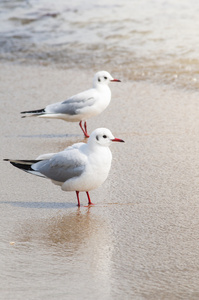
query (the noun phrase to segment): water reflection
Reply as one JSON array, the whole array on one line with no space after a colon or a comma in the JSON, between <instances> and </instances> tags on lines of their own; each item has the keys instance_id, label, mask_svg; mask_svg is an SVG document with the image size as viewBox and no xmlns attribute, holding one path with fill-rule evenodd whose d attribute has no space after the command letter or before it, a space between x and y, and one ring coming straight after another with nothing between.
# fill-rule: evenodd
<instances>
[{"instance_id":1,"label":"water reflection","mask_svg":"<svg viewBox=\"0 0 199 300\"><path fill-rule=\"evenodd\" d=\"M16 246L22 244L23 246L27 245L27 249L29 252L28 248L36 247L37 251L41 252L59 259L63 259L66 265L75 259L77 265L87 265L89 272L94 272L94 274L103 274L103 280L110 278L110 272L111 260L113 249L113 245L110 226L107 224L107 220L93 214L93 207L83 208L81 207L68 214L61 214L51 217L48 219L36 219L23 223L17 230L17 235Z\"/></svg>"}]
</instances>

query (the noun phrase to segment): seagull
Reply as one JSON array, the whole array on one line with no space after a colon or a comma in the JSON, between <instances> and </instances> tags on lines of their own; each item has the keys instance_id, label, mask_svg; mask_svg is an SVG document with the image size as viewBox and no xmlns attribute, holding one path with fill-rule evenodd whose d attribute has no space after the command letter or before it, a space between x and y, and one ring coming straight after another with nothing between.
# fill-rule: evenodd
<instances>
[{"instance_id":1,"label":"seagull","mask_svg":"<svg viewBox=\"0 0 199 300\"><path fill-rule=\"evenodd\" d=\"M111 82L122 82L119 80L114 78L106 71L100 71L95 74L93 81L93 87L90 89L75 95L62 102L51 104L42 109L21 112L21 114L31 114L31 116L36 116L42 118L48 118L61 119L70 122L79 122L79 125L83 132L85 137L89 137L87 130L86 120L91 117L95 116L99 114L106 109L109 104L111 100L111 91L108 85ZM84 129L82 123L82 122L84 122ZM26 115L22 117L28 117Z\"/></svg>"},{"instance_id":2,"label":"seagull","mask_svg":"<svg viewBox=\"0 0 199 300\"><path fill-rule=\"evenodd\" d=\"M87 142L88 143L76 143L62 151L57 153L42 154L35 160L20 160L4 159L5 161L9 161L12 165L28 173L45 178L50 179L55 184L60 186L63 191L76 191L78 205L80 207L79 192L86 192L88 200L88 205L92 205L92 203L89 195L89 191L98 188L107 178L111 167L112 155L109 146L114 142L125 142L121 139L115 138L109 129L103 128L98 128L92 132Z\"/></svg>"}]
</instances>

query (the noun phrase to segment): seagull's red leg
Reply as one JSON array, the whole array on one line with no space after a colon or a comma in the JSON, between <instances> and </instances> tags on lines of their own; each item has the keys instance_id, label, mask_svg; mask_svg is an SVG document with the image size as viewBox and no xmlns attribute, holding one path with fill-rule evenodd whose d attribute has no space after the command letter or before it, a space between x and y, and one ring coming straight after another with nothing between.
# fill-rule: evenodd
<instances>
[{"instance_id":1,"label":"seagull's red leg","mask_svg":"<svg viewBox=\"0 0 199 300\"><path fill-rule=\"evenodd\" d=\"M82 120L81 122L80 120L79 125L83 132L85 134L84 130L82 126Z\"/></svg>"},{"instance_id":2,"label":"seagull's red leg","mask_svg":"<svg viewBox=\"0 0 199 300\"><path fill-rule=\"evenodd\" d=\"M80 120L79 125L83 132L86 138L87 137L88 138L89 137L87 133L87 128L84 129L82 125L82 120L81 122ZM84 125L85 127L85 124ZM85 131L85 129L86 129L86 130Z\"/></svg>"},{"instance_id":3,"label":"seagull's red leg","mask_svg":"<svg viewBox=\"0 0 199 300\"><path fill-rule=\"evenodd\" d=\"M88 199L88 204L90 205L94 205L91 201L90 197L88 192L86 192Z\"/></svg>"},{"instance_id":4,"label":"seagull's red leg","mask_svg":"<svg viewBox=\"0 0 199 300\"><path fill-rule=\"evenodd\" d=\"M86 133L86 137L90 137L89 136L87 132L87 124L85 120L84 124L84 128Z\"/></svg>"},{"instance_id":5,"label":"seagull's red leg","mask_svg":"<svg viewBox=\"0 0 199 300\"><path fill-rule=\"evenodd\" d=\"M80 206L79 193L79 191L76 191L77 200L78 202L78 206Z\"/></svg>"}]
</instances>

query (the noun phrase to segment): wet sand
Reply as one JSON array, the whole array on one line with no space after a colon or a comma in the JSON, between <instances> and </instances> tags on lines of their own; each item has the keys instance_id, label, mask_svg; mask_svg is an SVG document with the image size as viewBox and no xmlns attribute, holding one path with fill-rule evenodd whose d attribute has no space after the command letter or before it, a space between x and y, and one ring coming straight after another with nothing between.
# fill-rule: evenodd
<instances>
[{"instance_id":1,"label":"wet sand","mask_svg":"<svg viewBox=\"0 0 199 300\"><path fill-rule=\"evenodd\" d=\"M122 84L116 83L111 84L112 96L111 104L103 114L87 121L89 133L97 127L108 127L116 137L124 139L126 144L114 144L112 148L113 158L112 168L108 178L104 185L90 194L95 206L88 208L83 206L87 203L85 194L80 194L82 206L77 209L75 193L64 192L49 181L25 173L2 161L3 158L33 159L42 153L57 152L74 143L85 140L77 124L58 120L48 120L32 118L21 119L19 111L41 108L50 103L63 100L70 96L91 86L93 74L99 70L60 70L48 67L20 66L2 63L0 72L1 118L0 134L1 138L1 161L0 244L1 248L0 261L0 289L1 299L89 299L199 299L199 154L199 93L145 82L129 82L119 74L111 74L122 79Z\"/></svg>"}]
</instances>

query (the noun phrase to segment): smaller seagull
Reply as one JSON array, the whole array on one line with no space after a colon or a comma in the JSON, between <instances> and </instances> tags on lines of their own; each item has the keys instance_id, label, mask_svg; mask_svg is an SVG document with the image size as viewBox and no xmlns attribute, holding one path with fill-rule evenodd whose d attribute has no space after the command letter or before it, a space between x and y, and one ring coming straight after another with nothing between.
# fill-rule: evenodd
<instances>
[{"instance_id":1,"label":"smaller seagull","mask_svg":"<svg viewBox=\"0 0 199 300\"><path fill-rule=\"evenodd\" d=\"M61 186L62 191L76 191L78 205L80 207L79 192L86 192L88 199L88 205L92 205L89 194L89 191L97 188L107 179L111 166L112 156L109 146L114 142L125 142L121 139L115 138L109 129L103 128L95 129L90 136L87 143L77 143L68 147L63 151L56 153L52 153L40 155L36 160L20 160L4 159L5 161L9 161L12 165L28 173L49 179L55 184Z\"/></svg>"},{"instance_id":2,"label":"smaller seagull","mask_svg":"<svg viewBox=\"0 0 199 300\"><path fill-rule=\"evenodd\" d=\"M62 102L51 104L42 109L21 112L21 114L31 114L31 116L36 116L42 118L48 118L61 119L70 122L79 122L79 125L83 132L86 138L88 137L86 120L91 117L95 116L99 114L106 109L109 104L111 100L111 91L108 85L111 82L122 82L119 80L114 78L106 71L100 71L95 74L93 81L93 88L90 89L73 96ZM84 127L83 129L82 122L84 122Z\"/></svg>"}]
</instances>

